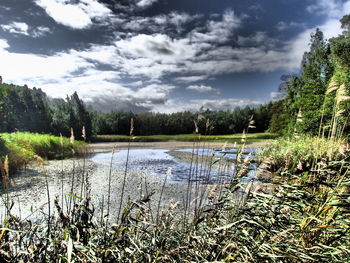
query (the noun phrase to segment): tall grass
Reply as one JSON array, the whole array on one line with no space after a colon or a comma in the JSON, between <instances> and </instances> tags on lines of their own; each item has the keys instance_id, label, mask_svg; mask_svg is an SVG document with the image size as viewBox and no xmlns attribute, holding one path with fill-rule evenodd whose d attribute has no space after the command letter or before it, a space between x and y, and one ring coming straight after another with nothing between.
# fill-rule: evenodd
<instances>
[{"instance_id":1,"label":"tall grass","mask_svg":"<svg viewBox=\"0 0 350 263\"><path fill-rule=\"evenodd\" d=\"M350 156L346 153L340 161L327 160L318 170L305 170L301 176L295 175L265 189L262 185L247 184L239 180L240 167L230 184L226 184L221 194L210 192L207 197L207 201L195 218L188 217L189 221L185 228L172 208L162 212L158 225L151 221L147 207L152 198L146 198L128 202L124 208L119 224L106 226L102 221L98 221L88 195L77 204L69 214L64 214L56 199L55 206L59 213L59 220L52 222L48 238L49 228L35 224L24 222L12 215L2 224L0 238L0 262L7 262L23 260L27 262L191 262L350 262L350 204L349 200L350 180Z\"/></svg>"},{"instance_id":2,"label":"tall grass","mask_svg":"<svg viewBox=\"0 0 350 263\"><path fill-rule=\"evenodd\" d=\"M37 155L45 159L56 159L73 157L74 153L82 153L85 146L85 142L76 142L72 145L69 140L70 139L57 137L52 135L23 132L17 132L13 133L0 133L0 147L1 159L8 154L11 170L16 170L34 160L34 156Z\"/></svg>"},{"instance_id":3,"label":"tall grass","mask_svg":"<svg viewBox=\"0 0 350 263\"><path fill-rule=\"evenodd\" d=\"M275 172L278 170L288 170L294 172L298 170L301 171L308 169L312 169L317 162L320 161L338 160L344 157L346 146L346 139L335 139L331 140L324 138L304 136L300 136L297 138L286 138L286 137L278 139L267 146L258 156L261 162L266 161L268 158L270 165L270 170Z\"/></svg>"}]
</instances>

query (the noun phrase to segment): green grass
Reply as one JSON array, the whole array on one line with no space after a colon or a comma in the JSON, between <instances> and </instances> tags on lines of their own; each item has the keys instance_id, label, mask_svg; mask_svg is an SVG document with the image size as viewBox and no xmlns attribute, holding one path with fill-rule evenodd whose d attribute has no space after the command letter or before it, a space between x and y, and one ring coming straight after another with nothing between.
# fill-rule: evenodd
<instances>
[{"instance_id":1,"label":"green grass","mask_svg":"<svg viewBox=\"0 0 350 263\"><path fill-rule=\"evenodd\" d=\"M61 138L53 135L41 134L25 132L17 132L13 133L0 133L0 155L1 161L4 161L5 156L8 155L11 170L16 170L33 160L35 155L37 155L45 159L58 159L72 157L74 153L78 154L82 152L85 144L84 142L76 141L73 146L68 138L62 138L62 145L61 142Z\"/></svg>"},{"instance_id":2,"label":"green grass","mask_svg":"<svg viewBox=\"0 0 350 263\"><path fill-rule=\"evenodd\" d=\"M261 162L268 159L273 170L281 169L282 168L286 170L296 170L299 163L299 170L312 167L318 161L338 160L343 157L342 154L342 148L345 142L343 139L330 140L323 138L304 136L297 138L280 138L268 145L258 156Z\"/></svg>"},{"instance_id":3,"label":"green grass","mask_svg":"<svg viewBox=\"0 0 350 263\"><path fill-rule=\"evenodd\" d=\"M176 141L198 141L199 136L195 134L182 134L178 135L163 135L141 136L137 136L133 137L133 141L138 142L153 142ZM217 142L240 142L243 134L234 134L232 135L214 135L200 136L200 141ZM93 138L93 142L125 142L129 141L130 137L123 135L98 135ZM277 138L277 134L267 133L253 133L247 135L247 142L251 142L264 141Z\"/></svg>"}]
</instances>

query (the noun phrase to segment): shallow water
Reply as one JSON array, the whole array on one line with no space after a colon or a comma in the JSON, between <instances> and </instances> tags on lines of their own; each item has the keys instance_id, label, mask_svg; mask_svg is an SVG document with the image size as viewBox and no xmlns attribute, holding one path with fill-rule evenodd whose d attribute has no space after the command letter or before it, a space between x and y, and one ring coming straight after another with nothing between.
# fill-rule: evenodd
<instances>
[{"instance_id":1,"label":"shallow water","mask_svg":"<svg viewBox=\"0 0 350 263\"><path fill-rule=\"evenodd\" d=\"M202 183L214 184L215 183L229 181L233 173L234 163L222 165L215 166L210 169L206 162L200 161L200 165L193 165L189 162L183 162L178 160L170 154L168 149L129 149L128 166L128 170L145 172L147 174L152 173L165 177L167 172L171 171L171 175L168 180L169 183L188 183L190 173L191 175L192 181L198 180ZM208 156L213 155L217 157L223 157L235 160L237 156L237 149L227 149L223 152L207 148L201 148L199 149L181 149L175 151L189 152L201 156ZM114 153L113 157L112 166L121 169L125 169L128 154L128 150L121 150ZM109 153L100 153L93 156L89 159L94 162L105 165L110 165L112 154L111 152ZM256 164L251 164L249 173L246 179L247 180L255 176ZM243 157L250 152L254 158L254 154L261 149L255 148L247 148Z\"/></svg>"}]
</instances>

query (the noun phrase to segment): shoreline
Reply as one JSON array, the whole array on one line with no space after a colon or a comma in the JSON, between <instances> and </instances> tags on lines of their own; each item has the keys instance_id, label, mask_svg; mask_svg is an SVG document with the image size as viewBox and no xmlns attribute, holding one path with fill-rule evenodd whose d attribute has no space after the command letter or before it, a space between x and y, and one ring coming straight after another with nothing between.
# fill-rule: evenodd
<instances>
[{"instance_id":1,"label":"shoreline","mask_svg":"<svg viewBox=\"0 0 350 263\"><path fill-rule=\"evenodd\" d=\"M226 144L222 142L200 142L198 143L182 141L168 141L166 142L130 142L130 149L167 149L171 150L187 148L194 148L192 147L199 148L221 148ZM117 150L126 150L129 146L129 142L104 142L102 143L90 143L89 148L92 154L99 153L112 152L113 148ZM271 141L261 141L257 142L246 143L246 147L258 147L256 148L264 147L271 143ZM234 147L235 145L234 143L227 143L225 147ZM236 148L241 146L241 144L236 144Z\"/></svg>"}]
</instances>

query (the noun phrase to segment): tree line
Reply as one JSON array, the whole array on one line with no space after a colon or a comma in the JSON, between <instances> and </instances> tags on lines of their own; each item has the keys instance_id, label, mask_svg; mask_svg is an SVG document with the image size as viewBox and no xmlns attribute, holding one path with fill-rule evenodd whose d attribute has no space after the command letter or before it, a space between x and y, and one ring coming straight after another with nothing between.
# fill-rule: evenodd
<instances>
[{"instance_id":1,"label":"tree line","mask_svg":"<svg viewBox=\"0 0 350 263\"><path fill-rule=\"evenodd\" d=\"M59 135L69 136L72 128L76 137L80 138L82 128L84 125L88 139L97 134L120 134L127 135L130 131L130 120L134 119L134 135L183 134L187 134L195 132L194 120L198 121L199 131L204 134L222 134L241 133L248 125L252 115L256 121L254 132L262 132L267 131L272 114L272 110L273 103L254 107L235 108L231 111L212 111L208 110L195 112L186 111L169 114L148 112L137 114L131 112L119 111L115 111L108 113L97 112L87 108L76 92L65 99L51 99L40 89L35 88L31 89L26 86L19 86L11 84L0 83L0 132L26 131Z\"/></svg>"},{"instance_id":2,"label":"tree line","mask_svg":"<svg viewBox=\"0 0 350 263\"><path fill-rule=\"evenodd\" d=\"M40 89L35 88L31 89L26 86L19 86L11 84L7 84L0 82L0 132L4 132L25 131L41 133L49 133L57 135L70 136L72 128L75 135L79 138L82 133L82 127L86 127L86 136L90 139L92 132L92 123L91 114L86 108L82 100L80 100L77 93L67 97L65 100L61 99L51 99Z\"/></svg>"},{"instance_id":3,"label":"tree line","mask_svg":"<svg viewBox=\"0 0 350 263\"><path fill-rule=\"evenodd\" d=\"M346 15L340 21L344 33L327 41L324 37L323 33L318 29L311 35L310 50L304 53L299 74L292 75L284 79L280 86L280 90L284 95L284 99L277 102L272 106L274 114L272 116L269 129L273 132L290 135L306 134L333 137L350 131L349 119L350 114L350 28L350 15Z\"/></svg>"}]
</instances>

